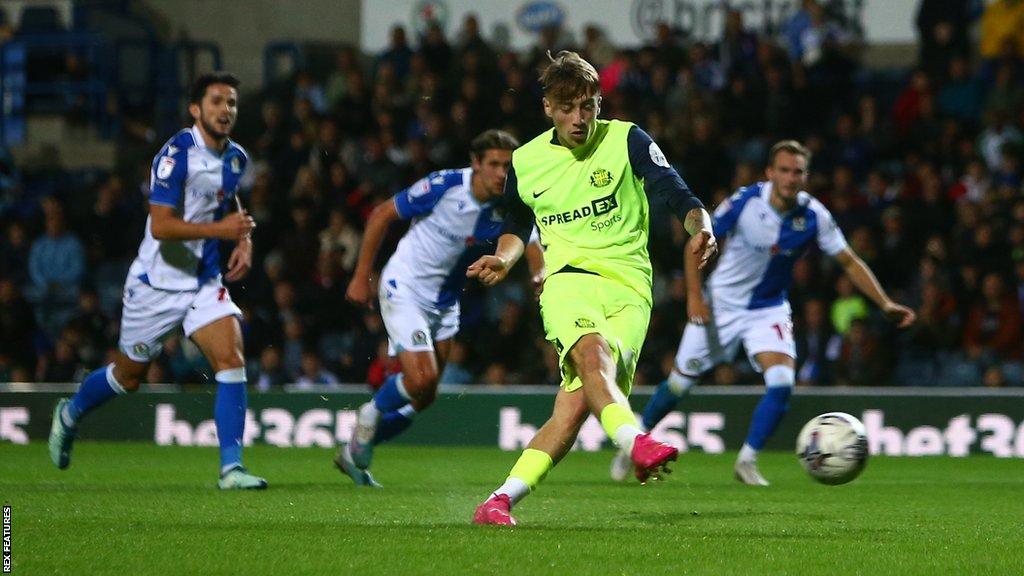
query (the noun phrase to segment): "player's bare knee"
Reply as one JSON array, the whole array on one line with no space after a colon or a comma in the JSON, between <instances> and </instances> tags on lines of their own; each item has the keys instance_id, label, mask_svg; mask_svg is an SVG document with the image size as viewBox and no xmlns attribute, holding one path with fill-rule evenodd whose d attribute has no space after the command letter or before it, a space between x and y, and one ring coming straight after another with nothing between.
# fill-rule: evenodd
<instances>
[{"instance_id":1,"label":"player's bare knee","mask_svg":"<svg viewBox=\"0 0 1024 576\"><path fill-rule=\"evenodd\" d=\"M775 352L767 352L756 355L756 359L764 371L770 368L777 366L781 366L785 368L794 369L795 367L795 360L790 356L786 354Z\"/></svg>"},{"instance_id":2,"label":"player's bare knee","mask_svg":"<svg viewBox=\"0 0 1024 576\"><path fill-rule=\"evenodd\" d=\"M423 390L436 388L440 376L437 370L430 367L423 367L416 369L403 372L403 384L410 394L415 394Z\"/></svg>"},{"instance_id":3,"label":"player's bare knee","mask_svg":"<svg viewBox=\"0 0 1024 576\"><path fill-rule=\"evenodd\" d=\"M603 338L595 334L588 334L579 340L572 350L570 354L578 372L585 373L598 372L606 368L611 360L611 349Z\"/></svg>"},{"instance_id":4,"label":"player's bare knee","mask_svg":"<svg viewBox=\"0 0 1024 576\"><path fill-rule=\"evenodd\" d=\"M436 394L439 377L436 370L428 369L422 369L403 373L403 386L414 402L418 410L425 408L433 403L436 398Z\"/></svg>"},{"instance_id":5,"label":"player's bare knee","mask_svg":"<svg viewBox=\"0 0 1024 576\"><path fill-rule=\"evenodd\" d=\"M115 362L113 372L114 379L127 393L135 392L145 376L146 369L150 368L150 364L131 361L132 362Z\"/></svg>"},{"instance_id":6,"label":"player's bare knee","mask_svg":"<svg viewBox=\"0 0 1024 576\"><path fill-rule=\"evenodd\" d=\"M211 358L211 363L215 372L219 372L225 370L230 370L244 367L245 365L243 357L239 351L232 351L228 353L217 354Z\"/></svg>"},{"instance_id":7,"label":"player's bare knee","mask_svg":"<svg viewBox=\"0 0 1024 576\"><path fill-rule=\"evenodd\" d=\"M113 371L114 380L127 392L135 392L139 389L145 374L145 368L141 371L130 369L122 369L116 364Z\"/></svg>"}]
</instances>

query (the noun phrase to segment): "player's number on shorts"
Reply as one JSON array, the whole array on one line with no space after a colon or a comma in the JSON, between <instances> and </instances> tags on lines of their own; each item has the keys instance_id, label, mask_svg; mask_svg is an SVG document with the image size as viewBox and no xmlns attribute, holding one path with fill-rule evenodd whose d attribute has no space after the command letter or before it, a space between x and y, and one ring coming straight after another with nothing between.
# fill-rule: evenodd
<instances>
[{"instance_id":1,"label":"player's number on shorts","mask_svg":"<svg viewBox=\"0 0 1024 576\"><path fill-rule=\"evenodd\" d=\"M220 287L218 291L218 296L217 298L218 302L224 302L227 298L227 288L225 287Z\"/></svg>"},{"instance_id":2,"label":"player's number on shorts","mask_svg":"<svg viewBox=\"0 0 1024 576\"><path fill-rule=\"evenodd\" d=\"M778 323L771 326L776 332L780 340L785 341L787 336L792 334L792 324L788 323L783 324Z\"/></svg>"}]
</instances>

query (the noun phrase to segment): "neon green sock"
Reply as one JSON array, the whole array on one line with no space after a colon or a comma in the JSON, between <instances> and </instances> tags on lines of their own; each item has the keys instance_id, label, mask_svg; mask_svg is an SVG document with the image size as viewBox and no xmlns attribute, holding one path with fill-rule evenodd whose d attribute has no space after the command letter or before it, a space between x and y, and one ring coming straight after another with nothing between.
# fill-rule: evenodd
<instances>
[{"instance_id":1,"label":"neon green sock","mask_svg":"<svg viewBox=\"0 0 1024 576\"><path fill-rule=\"evenodd\" d=\"M638 427L636 417L629 408L613 402L602 409L600 416L601 425L608 436L620 447L628 450L632 449L632 442L636 435L642 432Z\"/></svg>"},{"instance_id":2,"label":"neon green sock","mask_svg":"<svg viewBox=\"0 0 1024 576\"><path fill-rule=\"evenodd\" d=\"M552 458L546 453L540 450L532 449L529 448L524 451L511 470L509 474L509 478L516 478L521 480L527 484L531 491L544 479L547 474L554 466Z\"/></svg>"}]
</instances>

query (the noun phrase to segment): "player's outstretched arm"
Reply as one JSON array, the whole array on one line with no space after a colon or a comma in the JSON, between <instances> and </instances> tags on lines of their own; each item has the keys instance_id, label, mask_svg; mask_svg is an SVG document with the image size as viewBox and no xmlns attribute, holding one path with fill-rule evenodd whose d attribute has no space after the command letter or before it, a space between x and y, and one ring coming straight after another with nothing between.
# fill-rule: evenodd
<instances>
[{"instance_id":1,"label":"player's outstretched arm","mask_svg":"<svg viewBox=\"0 0 1024 576\"><path fill-rule=\"evenodd\" d=\"M476 278L486 286L492 286L504 280L511 269L523 254L524 250L524 244L521 238L516 234L506 233L499 237L497 248L494 255L485 255L469 266L466 273L468 278Z\"/></svg>"},{"instance_id":2,"label":"player's outstretched arm","mask_svg":"<svg viewBox=\"0 0 1024 576\"><path fill-rule=\"evenodd\" d=\"M238 241L250 235L256 226L254 219L248 214L244 212L234 212L227 215L218 221L207 223L194 223L184 221L177 213L175 208L159 204L150 204L151 233L155 240L178 240L221 239L231 241Z\"/></svg>"},{"instance_id":3,"label":"player's outstretched arm","mask_svg":"<svg viewBox=\"0 0 1024 576\"><path fill-rule=\"evenodd\" d=\"M913 310L890 299L869 267L850 249L847 248L835 255L836 260L841 264L855 286L878 306L892 322L896 322L899 328L909 327L916 319L916 315Z\"/></svg>"},{"instance_id":4,"label":"player's outstretched arm","mask_svg":"<svg viewBox=\"0 0 1024 576\"><path fill-rule=\"evenodd\" d=\"M346 299L354 303L372 308L371 281L372 267L388 229L393 222L401 218L394 200L389 200L378 205L371 213L366 226L355 270L346 292Z\"/></svg>"},{"instance_id":5,"label":"player's outstretched arm","mask_svg":"<svg viewBox=\"0 0 1024 576\"><path fill-rule=\"evenodd\" d=\"M492 286L502 281L523 254L525 246L529 242L535 226L535 217L532 211L522 200L518 192L518 181L514 165L509 170L505 180L503 193L504 209L507 211L503 233L499 237L494 255L485 255L469 266L466 272L467 278L476 278L486 286ZM531 273L535 272L531 265Z\"/></svg>"}]
</instances>

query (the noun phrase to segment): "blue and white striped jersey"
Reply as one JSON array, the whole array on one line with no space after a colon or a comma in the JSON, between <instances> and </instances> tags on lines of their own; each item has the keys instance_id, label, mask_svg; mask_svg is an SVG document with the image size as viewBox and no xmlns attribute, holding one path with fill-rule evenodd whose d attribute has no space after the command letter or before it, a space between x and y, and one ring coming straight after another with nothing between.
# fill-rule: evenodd
<instances>
[{"instance_id":1,"label":"blue and white striped jersey","mask_svg":"<svg viewBox=\"0 0 1024 576\"><path fill-rule=\"evenodd\" d=\"M440 308L449 307L457 303L466 279L466 268L482 255L493 253L502 230L504 219L495 202L479 203L471 193L471 168L436 171L395 195L394 200L400 218L413 220L410 227L381 273L381 281L395 289L401 283L424 305Z\"/></svg>"},{"instance_id":2,"label":"blue and white striped jersey","mask_svg":"<svg viewBox=\"0 0 1024 576\"><path fill-rule=\"evenodd\" d=\"M248 157L242 147L230 140L222 155L206 148L198 126L182 130L169 140L155 157L152 164L149 204L174 207L186 222L207 223L219 220L233 203L240 181L248 163ZM145 233L138 254L131 267L130 274L159 289L177 291L196 290L205 283L220 276L219 251L219 239L173 240L155 240L151 232L151 219L147 218Z\"/></svg>"},{"instance_id":3,"label":"blue and white striped jersey","mask_svg":"<svg viewBox=\"0 0 1024 576\"><path fill-rule=\"evenodd\" d=\"M714 214L713 223L715 236L725 241L725 247L716 267L708 279L708 286L715 309L759 309L785 304L794 263L814 240L827 255L834 256L847 248L847 242L827 208L819 201L806 192L799 192L797 199L797 207L785 214L780 214L769 204L772 182L760 182L741 189L719 205Z\"/></svg>"}]
</instances>

